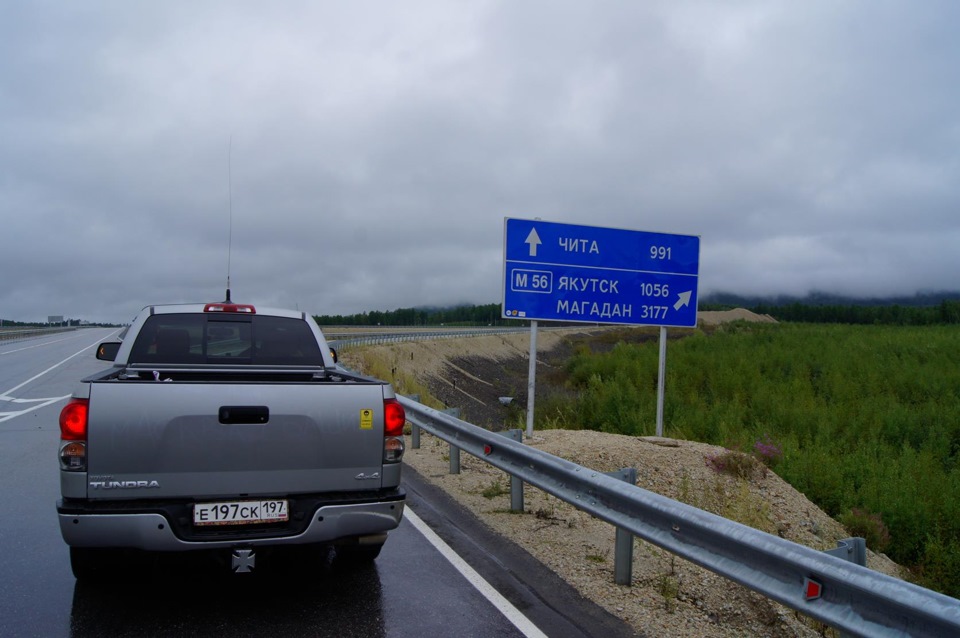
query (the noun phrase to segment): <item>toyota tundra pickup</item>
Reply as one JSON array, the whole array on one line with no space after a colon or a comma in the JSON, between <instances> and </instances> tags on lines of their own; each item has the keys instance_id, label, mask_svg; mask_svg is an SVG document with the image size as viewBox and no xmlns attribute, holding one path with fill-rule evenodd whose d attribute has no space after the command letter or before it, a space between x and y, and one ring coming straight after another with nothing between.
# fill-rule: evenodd
<instances>
[{"instance_id":1,"label":"toyota tundra pickup","mask_svg":"<svg viewBox=\"0 0 960 638\"><path fill-rule=\"evenodd\" d=\"M227 303L147 306L137 315L120 342L101 343L96 357L114 362L111 368L82 380L60 415L59 467L62 498L56 503L61 533L70 550L72 571L77 579L104 577L132 554L210 550L237 572L252 571L259 555L287 545L335 546L337 560L370 562L378 556L389 531L399 526L406 498L400 484L405 414L389 383L351 373L338 366L319 327L307 313Z\"/></svg>"}]
</instances>

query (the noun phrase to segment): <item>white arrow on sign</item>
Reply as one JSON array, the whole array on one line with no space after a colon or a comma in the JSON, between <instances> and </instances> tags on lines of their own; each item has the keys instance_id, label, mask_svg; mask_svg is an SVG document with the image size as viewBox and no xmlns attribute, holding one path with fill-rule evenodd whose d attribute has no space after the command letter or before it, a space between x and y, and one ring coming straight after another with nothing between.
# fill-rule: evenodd
<instances>
[{"instance_id":1,"label":"white arrow on sign","mask_svg":"<svg viewBox=\"0 0 960 638\"><path fill-rule=\"evenodd\" d=\"M537 248L542 242L534 227L529 234L525 241L529 246L529 255L534 257L537 256Z\"/></svg>"},{"instance_id":2,"label":"white arrow on sign","mask_svg":"<svg viewBox=\"0 0 960 638\"><path fill-rule=\"evenodd\" d=\"M690 299L692 295L692 291L687 291L679 294L679 298L677 302L673 306L675 310L679 310L682 307L689 305Z\"/></svg>"}]
</instances>

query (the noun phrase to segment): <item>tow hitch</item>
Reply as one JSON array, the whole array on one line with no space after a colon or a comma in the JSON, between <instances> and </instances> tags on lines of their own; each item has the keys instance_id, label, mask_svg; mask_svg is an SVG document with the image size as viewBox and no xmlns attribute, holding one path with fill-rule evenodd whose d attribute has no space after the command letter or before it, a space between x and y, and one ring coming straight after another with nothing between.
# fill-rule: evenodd
<instances>
[{"instance_id":1,"label":"tow hitch","mask_svg":"<svg viewBox=\"0 0 960 638\"><path fill-rule=\"evenodd\" d=\"M256 558L255 552L251 549L234 549L231 556L231 568L234 573L250 573L254 570Z\"/></svg>"}]
</instances>

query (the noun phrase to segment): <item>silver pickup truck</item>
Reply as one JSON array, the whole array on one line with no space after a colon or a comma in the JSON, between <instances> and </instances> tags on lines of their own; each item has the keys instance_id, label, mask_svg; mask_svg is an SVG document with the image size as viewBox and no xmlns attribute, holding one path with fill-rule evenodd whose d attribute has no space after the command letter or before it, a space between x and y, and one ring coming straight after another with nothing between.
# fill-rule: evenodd
<instances>
[{"instance_id":1,"label":"silver pickup truck","mask_svg":"<svg viewBox=\"0 0 960 638\"><path fill-rule=\"evenodd\" d=\"M83 380L61 413L59 459L62 498L56 503L62 536L70 548L72 571L77 578L103 578L138 550L169 553L212 549L237 572L252 571L260 554L282 545L335 545L337 560L370 561L377 557L389 531L399 526L406 498L400 484L405 414L390 385L339 368L318 326L306 313L227 303L150 306L139 312L122 341L100 344L98 358L114 362L111 368Z\"/></svg>"}]
</instances>

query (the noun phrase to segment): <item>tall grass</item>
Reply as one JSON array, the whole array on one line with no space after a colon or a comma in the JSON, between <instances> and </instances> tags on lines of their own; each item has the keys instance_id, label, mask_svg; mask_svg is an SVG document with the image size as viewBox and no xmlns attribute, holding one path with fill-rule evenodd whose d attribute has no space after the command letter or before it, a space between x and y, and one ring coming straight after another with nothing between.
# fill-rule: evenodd
<instances>
[{"instance_id":1,"label":"tall grass","mask_svg":"<svg viewBox=\"0 0 960 638\"><path fill-rule=\"evenodd\" d=\"M431 394L427 385L416 378L414 374L405 372L398 364L396 352L391 358L387 355L382 355L369 348L360 348L351 352L342 362L349 367L355 368L364 374L375 378L388 381L393 387L396 393L404 395L418 395L420 403L436 409L442 409L447 407Z\"/></svg>"},{"instance_id":2,"label":"tall grass","mask_svg":"<svg viewBox=\"0 0 960 638\"><path fill-rule=\"evenodd\" d=\"M956 326L906 327L736 323L709 335L699 332L668 345L664 419L666 435L750 450L758 440L774 441L782 453L776 472L834 517L849 518L854 511L882 524L891 537L887 553L896 561L913 567L920 583L960 598L960 329ZM658 344L620 344L604 355L580 351L568 362L566 382L571 400L551 406L552 424L634 435L655 433Z\"/></svg>"}]
</instances>

